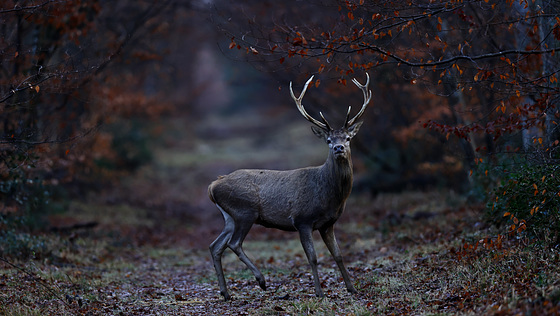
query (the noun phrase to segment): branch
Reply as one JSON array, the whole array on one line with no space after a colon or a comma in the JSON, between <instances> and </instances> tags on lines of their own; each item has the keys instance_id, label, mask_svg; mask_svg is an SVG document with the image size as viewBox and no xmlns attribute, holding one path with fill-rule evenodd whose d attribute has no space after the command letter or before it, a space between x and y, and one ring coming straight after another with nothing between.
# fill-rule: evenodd
<instances>
[{"instance_id":1,"label":"branch","mask_svg":"<svg viewBox=\"0 0 560 316\"><path fill-rule=\"evenodd\" d=\"M28 82L29 78L25 79L24 81L20 83L18 87L10 90L7 94L0 98L0 103L6 102L9 99L19 92L30 89L34 89L40 84L56 76L56 74L49 74L44 77L33 84Z\"/></svg>"},{"instance_id":2,"label":"branch","mask_svg":"<svg viewBox=\"0 0 560 316\"><path fill-rule=\"evenodd\" d=\"M51 3L58 2L66 2L68 1L54 0L48 0L40 4L31 6L25 6L21 7L17 5L15 5L13 9L0 9L0 14L17 12L26 11L30 11L38 9L43 7Z\"/></svg>"},{"instance_id":3,"label":"branch","mask_svg":"<svg viewBox=\"0 0 560 316\"><path fill-rule=\"evenodd\" d=\"M374 51L391 58L400 63L413 67L426 67L443 65L452 63L461 60L466 60L471 61L480 60L515 54L516 55L521 55L544 54L560 51L560 47L557 47L544 50L508 50L472 56L464 55L459 55L444 59L441 59L437 61L417 62L411 62L380 48L377 46L370 46L368 45L361 49L357 49L353 51L346 51L342 53L352 53L368 49Z\"/></svg>"},{"instance_id":4,"label":"branch","mask_svg":"<svg viewBox=\"0 0 560 316\"><path fill-rule=\"evenodd\" d=\"M61 144L65 143L72 142L80 138L82 138L92 133L102 125L98 125L89 129L83 133L75 136L64 139L58 139L52 140L46 139L38 141L30 141L22 139L14 139L0 140L0 144L22 144L34 146L45 144Z\"/></svg>"}]
</instances>

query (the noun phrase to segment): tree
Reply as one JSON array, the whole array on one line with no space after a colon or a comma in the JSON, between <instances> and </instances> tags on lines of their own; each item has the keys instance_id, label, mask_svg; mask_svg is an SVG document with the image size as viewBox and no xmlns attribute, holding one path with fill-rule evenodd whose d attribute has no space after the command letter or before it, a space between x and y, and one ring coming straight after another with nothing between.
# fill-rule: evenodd
<instances>
[{"instance_id":1,"label":"tree","mask_svg":"<svg viewBox=\"0 0 560 316\"><path fill-rule=\"evenodd\" d=\"M107 167L116 166L120 170L132 169L148 157L134 137L134 117L153 118L171 110L171 88L163 89L175 74L162 66L159 61L169 50L165 23L171 16L187 20L195 14L189 2L183 3L140 1L126 1L110 2L94 0L72 1L43 0L39 1L3 1L0 8L0 213L44 212L44 202L52 192L50 188L65 184L85 184L67 188L79 191L95 181L113 177L118 172ZM187 34L192 22L185 22L180 24Z\"/></svg>"}]
</instances>

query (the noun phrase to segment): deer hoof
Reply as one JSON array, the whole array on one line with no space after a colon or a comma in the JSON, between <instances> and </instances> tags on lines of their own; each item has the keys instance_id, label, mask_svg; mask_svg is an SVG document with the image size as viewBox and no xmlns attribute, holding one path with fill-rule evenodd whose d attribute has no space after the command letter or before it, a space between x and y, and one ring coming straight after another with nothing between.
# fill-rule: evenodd
<instances>
[{"instance_id":1,"label":"deer hoof","mask_svg":"<svg viewBox=\"0 0 560 316\"><path fill-rule=\"evenodd\" d=\"M353 288L349 288L347 289L349 293L354 294L358 294L358 292L355 288L351 287Z\"/></svg>"},{"instance_id":2,"label":"deer hoof","mask_svg":"<svg viewBox=\"0 0 560 316\"><path fill-rule=\"evenodd\" d=\"M222 296L223 296L225 301L228 301L232 299L231 294L230 296L229 292L225 291L226 292L221 291L223 292L220 292Z\"/></svg>"},{"instance_id":3,"label":"deer hoof","mask_svg":"<svg viewBox=\"0 0 560 316\"><path fill-rule=\"evenodd\" d=\"M264 279L260 279L262 280L258 280L259 285L261 288L261 289L266 291L266 283Z\"/></svg>"},{"instance_id":4,"label":"deer hoof","mask_svg":"<svg viewBox=\"0 0 560 316\"><path fill-rule=\"evenodd\" d=\"M317 297L320 298L325 298L325 296L323 292L321 291L317 291L316 294Z\"/></svg>"}]
</instances>

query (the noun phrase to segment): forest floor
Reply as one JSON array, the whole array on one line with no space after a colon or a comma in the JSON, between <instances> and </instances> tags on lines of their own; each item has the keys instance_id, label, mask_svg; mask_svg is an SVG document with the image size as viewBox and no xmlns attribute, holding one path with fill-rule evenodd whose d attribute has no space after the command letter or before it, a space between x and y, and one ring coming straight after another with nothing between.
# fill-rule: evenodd
<instances>
[{"instance_id":1,"label":"forest floor","mask_svg":"<svg viewBox=\"0 0 560 316\"><path fill-rule=\"evenodd\" d=\"M214 156L206 146L191 143L186 137L154 156L154 163L121 180L118 186L70 202L66 211L51 217L53 230L38 236L44 250L33 254L34 258L26 261L14 259L0 262L0 314L7 315L346 315L525 315L560 314L560 255L558 251L520 238L496 239L503 230L485 224L483 206L470 204L461 196L445 190L372 195L358 192L352 194L345 212L335 227L346 265L359 293L354 295L347 293L337 267L319 238L315 240L319 264L319 274L326 298L315 298L310 269L296 234L254 227L244 243L244 249L264 274L269 288L265 291L260 289L249 270L228 250L224 255L223 263L227 281L233 300L226 302L220 297L216 278L207 247L222 229L223 221L217 210L207 201L206 186L216 175L227 172L220 162L233 160L227 156L229 146L239 149L239 142L229 142Z\"/></svg>"}]
</instances>

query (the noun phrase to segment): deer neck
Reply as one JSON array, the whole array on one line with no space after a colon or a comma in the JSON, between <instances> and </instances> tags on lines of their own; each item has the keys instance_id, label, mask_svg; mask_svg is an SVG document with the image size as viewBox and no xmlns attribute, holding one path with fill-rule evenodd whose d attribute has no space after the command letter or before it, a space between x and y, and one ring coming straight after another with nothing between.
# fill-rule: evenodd
<instances>
[{"instance_id":1,"label":"deer neck","mask_svg":"<svg viewBox=\"0 0 560 316\"><path fill-rule=\"evenodd\" d=\"M325 163L321 167L325 183L329 183L329 187L333 190L333 194L340 197L344 201L350 193L352 186L353 178L352 163L350 153L348 153L347 157L343 159L336 158L334 154L330 153Z\"/></svg>"}]
</instances>

